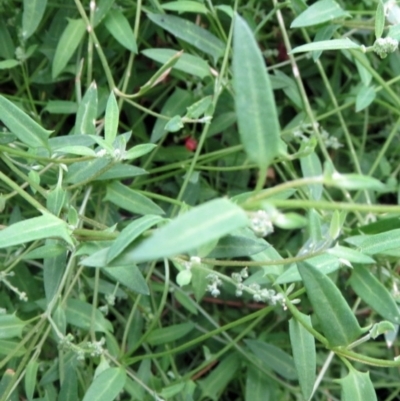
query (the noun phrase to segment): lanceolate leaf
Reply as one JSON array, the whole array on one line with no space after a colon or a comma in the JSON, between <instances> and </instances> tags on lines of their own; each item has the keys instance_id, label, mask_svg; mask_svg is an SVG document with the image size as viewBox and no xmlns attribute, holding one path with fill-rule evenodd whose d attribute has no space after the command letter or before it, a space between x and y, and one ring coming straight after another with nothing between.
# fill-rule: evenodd
<instances>
[{"instance_id":1,"label":"lanceolate leaf","mask_svg":"<svg viewBox=\"0 0 400 401\"><path fill-rule=\"evenodd\" d=\"M61 73L64 68L68 63L75 51L79 45L85 33L86 28L85 23L81 18L76 20L69 20L68 24L60 38L58 42L56 50L53 61L52 70L52 77L55 78Z\"/></svg>"},{"instance_id":2,"label":"lanceolate leaf","mask_svg":"<svg viewBox=\"0 0 400 401\"><path fill-rule=\"evenodd\" d=\"M341 401L377 401L376 393L375 392L374 387L369 376L369 372L360 372L356 370L350 365L350 369L349 374L345 377L335 381L339 382L342 388L342 392Z\"/></svg>"},{"instance_id":3,"label":"lanceolate leaf","mask_svg":"<svg viewBox=\"0 0 400 401\"><path fill-rule=\"evenodd\" d=\"M352 311L339 290L328 276L325 275L313 266L306 262L297 263L299 272L302 277L309 299L317 316L324 335L332 347L345 346L350 344L363 333Z\"/></svg>"},{"instance_id":4,"label":"lanceolate leaf","mask_svg":"<svg viewBox=\"0 0 400 401\"><path fill-rule=\"evenodd\" d=\"M273 93L268 73L267 74L265 63L253 34L244 19L236 14L235 20L233 46L233 82L235 93L235 104L240 136L241 140L249 158L258 165L261 169L265 169L279 153L280 129Z\"/></svg>"},{"instance_id":5,"label":"lanceolate leaf","mask_svg":"<svg viewBox=\"0 0 400 401\"><path fill-rule=\"evenodd\" d=\"M63 239L72 245L72 240L66 222L50 214L47 213L42 216L25 220L15 223L0 231L0 248L5 248L17 245L36 240L53 237L58 237Z\"/></svg>"},{"instance_id":6,"label":"lanceolate leaf","mask_svg":"<svg viewBox=\"0 0 400 401\"><path fill-rule=\"evenodd\" d=\"M14 314L10 315L9 314L5 315L0 315L0 339L7 339L15 337L21 337L22 333L22 330L26 323L21 320Z\"/></svg>"},{"instance_id":7,"label":"lanceolate leaf","mask_svg":"<svg viewBox=\"0 0 400 401\"><path fill-rule=\"evenodd\" d=\"M97 86L95 82L92 82L81 101L79 105L78 111L76 115L75 134L84 135L95 135L95 121L97 113L98 96L97 91Z\"/></svg>"},{"instance_id":8,"label":"lanceolate leaf","mask_svg":"<svg viewBox=\"0 0 400 401\"><path fill-rule=\"evenodd\" d=\"M47 5L47 0L24 0L23 6L22 25L22 35L25 40L27 39L35 32L41 21Z\"/></svg>"},{"instance_id":9,"label":"lanceolate leaf","mask_svg":"<svg viewBox=\"0 0 400 401\"><path fill-rule=\"evenodd\" d=\"M119 110L117 102L115 96L113 92L111 92L108 100L106 108L105 121L105 125L104 129L105 133L105 140L108 144L112 145L113 142L116 137L118 128L119 120Z\"/></svg>"},{"instance_id":10,"label":"lanceolate leaf","mask_svg":"<svg viewBox=\"0 0 400 401\"><path fill-rule=\"evenodd\" d=\"M154 214L159 215L164 214L164 211L155 203L145 196L137 192L118 182L114 182L107 186L107 193L104 199L109 201L124 209L129 211L133 213L142 214L140 215Z\"/></svg>"},{"instance_id":11,"label":"lanceolate leaf","mask_svg":"<svg viewBox=\"0 0 400 401\"><path fill-rule=\"evenodd\" d=\"M16 135L19 140L29 146L34 147L44 147L48 148L48 136L50 135L51 131L46 130L38 124L19 108L7 99L0 95L0 119L11 132Z\"/></svg>"},{"instance_id":12,"label":"lanceolate leaf","mask_svg":"<svg viewBox=\"0 0 400 401\"><path fill-rule=\"evenodd\" d=\"M324 23L338 18L350 16L350 14L343 10L338 3L333 0L320 0L313 4L300 14L291 24L291 28L305 27Z\"/></svg>"},{"instance_id":13,"label":"lanceolate leaf","mask_svg":"<svg viewBox=\"0 0 400 401\"><path fill-rule=\"evenodd\" d=\"M360 266L355 266L352 272L352 275L350 279L350 284L358 296L362 299L373 309L377 312L384 318L396 324L400 324L400 315L399 308L385 286L373 275L364 267Z\"/></svg>"},{"instance_id":14,"label":"lanceolate leaf","mask_svg":"<svg viewBox=\"0 0 400 401\"><path fill-rule=\"evenodd\" d=\"M347 38L343 39L335 39L323 41L314 42L299 46L293 49L290 53L296 53L314 51L338 50L349 49L360 49L361 46Z\"/></svg>"},{"instance_id":15,"label":"lanceolate leaf","mask_svg":"<svg viewBox=\"0 0 400 401\"><path fill-rule=\"evenodd\" d=\"M293 356L298 376L300 385L304 399L308 400L312 393L316 375L316 353L314 336L307 331L302 324L293 318L289 320L289 330ZM302 315L304 320L312 327L311 318L306 315Z\"/></svg>"},{"instance_id":16,"label":"lanceolate leaf","mask_svg":"<svg viewBox=\"0 0 400 401\"><path fill-rule=\"evenodd\" d=\"M109 250L107 256L107 263L108 263L121 253L124 250L139 236L145 231L154 225L158 223L163 220L160 216L154 215L146 215L134 221L124 228L118 237L112 245Z\"/></svg>"},{"instance_id":17,"label":"lanceolate leaf","mask_svg":"<svg viewBox=\"0 0 400 401\"><path fill-rule=\"evenodd\" d=\"M212 56L215 62L224 54L225 46L223 42L207 30L185 19L171 15L161 14L153 14L149 13L148 18L156 24L171 33L175 36L185 41L203 52Z\"/></svg>"},{"instance_id":18,"label":"lanceolate leaf","mask_svg":"<svg viewBox=\"0 0 400 401\"><path fill-rule=\"evenodd\" d=\"M181 215L157 231L153 236L146 240L125 257L134 261L139 262L151 260L175 255L192 250L209 242L222 237L239 228L246 226L249 222L246 213L240 208L226 199L215 199L194 208L188 212Z\"/></svg>"},{"instance_id":19,"label":"lanceolate leaf","mask_svg":"<svg viewBox=\"0 0 400 401\"><path fill-rule=\"evenodd\" d=\"M123 388L125 384L126 380L126 376L125 369L121 368L109 368L105 370L96 377L90 386L83 399L83 401L114 401Z\"/></svg>"},{"instance_id":20,"label":"lanceolate leaf","mask_svg":"<svg viewBox=\"0 0 400 401\"><path fill-rule=\"evenodd\" d=\"M128 21L121 11L114 9L109 11L104 23L107 29L121 45L125 47L134 53L137 53L137 49L136 40L131 27Z\"/></svg>"}]
</instances>

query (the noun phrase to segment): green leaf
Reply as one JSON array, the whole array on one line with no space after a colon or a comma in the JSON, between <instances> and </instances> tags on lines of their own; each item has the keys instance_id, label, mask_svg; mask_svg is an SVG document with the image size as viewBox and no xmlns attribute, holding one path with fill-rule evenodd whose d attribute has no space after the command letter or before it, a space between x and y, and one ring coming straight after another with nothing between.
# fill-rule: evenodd
<instances>
[{"instance_id":1,"label":"green leaf","mask_svg":"<svg viewBox=\"0 0 400 401\"><path fill-rule=\"evenodd\" d=\"M109 201L122 208L130 212L144 215L151 214L159 215L164 214L164 211L155 203L145 196L135 191L120 183L115 181L107 186L107 192L104 200Z\"/></svg>"},{"instance_id":2,"label":"green leaf","mask_svg":"<svg viewBox=\"0 0 400 401\"><path fill-rule=\"evenodd\" d=\"M115 96L113 92L111 92L108 99L106 107L104 124L105 124L104 130L105 134L104 133L105 140L108 144L112 145L117 135L119 120L119 110L117 102Z\"/></svg>"},{"instance_id":3,"label":"green leaf","mask_svg":"<svg viewBox=\"0 0 400 401\"><path fill-rule=\"evenodd\" d=\"M24 0L23 4L22 25L22 35L25 41L35 32L41 21L45 11L47 4L47 0Z\"/></svg>"},{"instance_id":4,"label":"green leaf","mask_svg":"<svg viewBox=\"0 0 400 401\"><path fill-rule=\"evenodd\" d=\"M378 180L372 177L364 175L356 174L341 174L336 172L329 176L324 172L324 183L327 185L349 190L385 190L385 185Z\"/></svg>"},{"instance_id":5,"label":"green leaf","mask_svg":"<svg viewBox=\"0 0 400 401\"><path fill-rule=\"evenodd\" d=\"M376 263L374 259L369 256L365 254L344 246L336 245L336 246L327 250L327 253L336 257L352 263L367 264L371 264Z\"/></svg>"},{"instance_id":6,"label":"green leaf","mask_svg":"<svg viewBox=\"0 0 400 401\"><path fill-rule=\"evenodd\" d=\"M32 241L46 238L57 237L64 239L67 242L72 245L72 241L68 227L66 222L48 213L47 213L42 216L25 220L15 223L0 231L0 248L5 248L21 244Z\"/></svg>"},{"instance_id":7,"label":"green leaf","mask_svg":"<svg viewBox=\"0 0 400 401\"><path fill-rule=\"evenodd\" d=\"M172 68L192 75L197 76L203 79L208 76L210 76L210 68L207 62L199 57L190 54L184 53L183 54ZM152 49L147 49L141 52L143 54L147 57L158 62L163 63L167 62L177 51L170 49L162 49L154 48Z\"/></svg>"},{"instance_id":8,"label":"green leaf","mask_svg":"<svg viewBox=\"0 0 400 401\"><path fill-rule=\"evenodd\" d=\"M385 26L385 14L384 5L382 1L383 0L378 0L378 3L375 18L375 35L376 39L382 38L382 34Z\"/></svg>"},{"instance_id":9,"label":"green leaf","mask_svg":"<svg viewBox=\"0 0 400 401\"><path fill-rule=\"evenodd\" d=\"M107 29L116 40L123 46L132 52L136 54L137 50L136 40L134 34L127 18L117 9L113 9L107 12L107 16L104 22Z\"/></svg>"},{"instance_id":10,"label":"green leaf","mask_svg":"<svg viewBox=\"0 0 400 401\"><path fill-rule=\"evenodd\" d=\"M165 3L161 5L162 8L166 10L172 11L176 11L180 13L187 12L206 14L208 11L205 5L195 1L179 0L181 1L174 1Z\"/></svg>"},{"instance_id":11,"label":"green leaf","mask_svg":"<svg viewBox=\"0 0 400 401\"><path fill-rule=\"evenodd\" d=\"M322 166L320 161L316 153L314 151L308 155L300 158L300 164L304 179L305 178L317 177L322 175ZM322 195L323 189L322 183L318 183L316 184L310 184L307 186L311 197L314 200L320 200Z\"/></svg>"},{"instance_id":12,"label":"green leaf","mask_svg":"<svg viewBox=\"0 0 400 401\"><path fill-rule=\"evenodd\" d=\"M153 346L158 345L170 343L179 339L185 336L195 328L195 324L190 322L188 323L183 323L170 326L162 328L155 329L151 332L147 338L148 343Z\"/></svg>"},{"instance_id":13,"label":"green leaf","mask_svg":"<svg viewBox=\"0 0 400 401\"><path fill-rule=\"evenodd\" d=\"M247 371L246 384L246 388L245 401L272 401L271 394L271 385L272 383L268 380L268 376L262 371L254 366L249 364Z\"/></svg>"},{"instance_id":14,"label":"green leaf","mask_svg":"<svg viewBox=\"0 0 400 401\"><path fill-rule=\"evenodd\" d=\"M137 238L144 232L156 224L157 224L163 220L160 216L146 215L132 222L122 230L118 237L114 242L109 249L107 256L107 264L111 261L121 253Z\"/></svg>"},{"instance_id":15,"label":"green leaf","mask_svg":"<svg viewBox=\"0 0 400 401\"><path fill-rule=\"evenodd\" d=\"M76 113L78 109L78 105L77 103L72 101L54 100L49 100L46 105L45 109L43 109L51 114L74 114Z\"/></svg>"},{"instance_id":16,"label":"green leaf","mask_svg":"<svg viewBox=\"0 0 400 401\"><path fill-rule=\"evenodd\" d=\"M390 293L382 283L364 267L360 266L355 266L352 273L349 283L359 297L384 318L396 324L400 324L400 315L399 308Z\"/></svg>"},{"instance_id":17,"label":"green leaf","mask_svg":"<svg viewBox=\"0 0 400 401\"><path fill-rule=\"evenodd\" d=\"M333 25L329 24L321 27L316 34L314 38L314 42L325 41L330 40L334 34L338 29L341 26L337 25ZM319 50L313 52L313 58L314 62L318 60L322 53L322 52L323 51Z\"/></svg>"},{"instance_id":18,"label":"green leaf","mask_svg":"<svg viewBox=\"0 0 400 401\"><path fill-rule=\"evenodd\" d=\"M125 286L132 291L139 294L145 295L149 295L150 293L148 286L142 274L137 266L130 264L129 266L103 267L102 270L103 272L112 278L117 282Z\"/></svg>"},{"instance_id":19,"label":"green leaf","mask_svg":"<svg viewBox=\"0 0 400 401\"><path fill-rule=\"evenodd\" d=\"M202 395L197 399L206 400L222 400L222 393L235 376L237 371L240 367L241 359L237 353L231 353L222 359L219 363L217 367L213 369L212 374L207 376L205 379L198 381L199 385L202 390Z\"/></svg>"},{"instance_id":20,"label":"green leaf","mask_svg":"<svg viewBox=\"0 0 400 401\"><path fill-rule=\"evenodd\" d=\"M37 373L39 365L37 361L35 360L30 360L28 364L26 365L26 369L25 373L24 380L25 393L28 400L31 401L33 398L34 393L37 382Z\"/></svg>"},{"instance_id":21,"label":"green leaf","mask_svg":"<svg viewBox=\"0 0 400 401\"><path fill-rule=\"evenodd\" d=\"M295 48L291 51L292 54L296 53L314 51L338 50L349 49L361 49L361 46L347 38L343 39L334 39L323 41L314 42L299 46Z\"/></svg>"},{"instance_id":22,"label":"green leaf","mask_svg":"<svg viewBox=\"0 0 400 401\"><path fill-rule=\"evenodd\" d=\"M293 21L290 27L293 28L307 27L310 26L320 24L336 19L344 17L350 17L350 14L345 11L341 8L339 4L332 0L320 0L310 6L297 17Z\"/></svg>"},{"instance_id":23,"label":"green leaf","mask_svg":"<svg viewBox=\"0 0 400 401\"><path fill-rule=\"evenodd\" d=\"M65 181L69 183L78 184L87 181L91 179L99 179L105 174L106 170L112 166L112 161L110 158L102 157L86 162L77 162L71 165L68 170L67 174L65 176ZM99 172L103 171L104 170L103 174L99 176Z\"/></svg>"},{"instance_id":24,"label":"green leaf","mask_svg":"<svg viewBox=\"0 0 400 401\"><path fill-rule=\"evenodd\" d=\"M210 95L205 97L204 97L187 108L187 112L185 116L187 118L193 119L197 119L204 115L207 115L211 105L212 105L212 96Z\"/></svg>"},{"instance_id":25,"label":"green leaf","mask_svg":"<svg viewBox=\"0 0 400 401\"><path fill-rule=\"evenodd\" d=\"M0 315L0 339L8 339L16 337L22 337L22 330L27 323L20 319L14 314L8 314L6 315Z\"/></svg>"},{"instance_id":26,"label":"green leaf","mask_svg":"<svg viewBox=\"0 0 400 401\"><path fill-rule=\"evenodd\" d=\"M67 194L65 190L58 186L56 188L48 192L46 203L46 206L50 213L51 213L58 217L61 211L65 204Z\"/></svg>"},{"instance_id":27,"label":"green leaf","mask_svg":"<svg viewBox=\"0 0 400 401\"><path fill-rule=\"evenodd\" d=\"M182 129L184 126L182 119L182 117L178 115L174 116L165 124L164 129L165 131L170 132L176 132Z\"/></svg>"},{"instance_id":28,"label":"green leaf","mask_svg":"<svg viewBox=\"0 0 400 401\"><path fill-rule=\"evenodd\" d=\"M76 401L78 398L78 383L76 369L78 368L72 363L68 363L64 368L64 377L63 381L61 385L59 396L57 401Z\"/></svg>"},{"instance_id":29,"label":"green leaf","mask_svg":"<svg viewBox=\"0 0 400 401\"><path fill-rule=\"evenodd\" d=\"M347 346L361 335L362 331L352 311L339 290L329 277L324 274L307 262L299 262L298 269L306 289L308 297L318 318L318 320L324 334L331 346Z\"/></svg>"},{"instance_id":30,"label":"green leaf","mask_svg":"<svg viewBox=\"0 0 400 401\"><path fill-rule=\"evenodd\" d=\"M369 376L369 372L360 372L356 370L350 365L348 365L350 370L348 375L342 379L334 380L340 384L342 388L341 401L377 401L377 399L373 384Z\"/></svg>"},{"instance_id":31,"label":"green leaf","mask_svg":"<svg viewBox=\"0 0 400 401\"><path fill-rule=\"evenodd\" d=\"M240 208L226 199L216 199L198 206L179 216L163 227L157 230L153 236L143 242L126 256L133 261L142 262L172 256L195 249L209 242L222 237L239 228L246 226L249 222L246 213Z\"/></svg>"},{"instance_id":32,"label":"green leaf","mask_svg":"<svg viewBox=\"0 0 400 401\"><path fill-rule=\"evenodd\" d=\"M92 305L83 301L76 299L68 298L65 313L67 323L82 329L89 330L91 329L95 331L104 332L113 332L113 327L111 323L104 316L98 309L95 309L93 327L92 326L92 315L93 309Z\"/></svg>"},{"instance_id":33,"label":"green leaf","mask_svg":"<svg viewBox=\"0 0 400 401\"><path fill-rule=\"evenodd\" d=\"M126 380L126 376L125 369L119 367L117 368L109 368L105 370L96 377L91 384L84 396L83 401L111 401L115 400L118 395L122 390L125 384Z\"/></svg>"},{"instance_id":34,"label":"green leaf","mask_svg":"<svg viewBox=\"0 0 400 401\"><path fill-rule=\"evenodd\" d=\"M369 255L373 255L383 253L400 247L400 229L396 229L373 235L359 235L351 237L346 238L345 241L353 245L357 246L362 253Z\"/></svg>"},{"instance_id":35,"label":"green leaf","mask_svg":"<svg viewBox=\"0 0 400 401\"><path fill-rule=\"evenodd\" d=\"M11 349L14 357L18 357L26 355L27 350L24 346L20 347L21 343L20 342L5 340L1 340L0 338L0 355L10 356L10 351ZM1 391L0 389L0 393L1 395ZM17 349L18 346L18 351Z\"/></svg>"},{"instance_id":36,"label":"green leaf","mask_svg":"<svg viewBox=\"0 0 400 401\"><path fill-rule=\"evenodd\" d=\"M62 71L66 66L76 50L84 36L86 29L85 22L81 19L75 19L77 20L70 19L67 26L58 41L56 51L53 59L52 68L52 78L55 79Z\"/></svg>"},{"instance_id":37,"label":"green leaf","mask_svg":"<svg viewBox=\"0 0 400 401\"><path fill-rule=\"evenodd\" d=\"M95 121L97 113L98 97L97 90L97 86L95 82L92 82L78 106L78 111L76 115L75 130L75 135L96 135Z\"/></svg>"},{"instance_id":38,"label":"green leaf","mask_svg":"<svg viewBox=\"0 0 400 401\"><path fill-rule=\"evenodd\" d=\"M235 94L235 104L240 136L248 157L258 165L260 169L265 170L275 157L279 154L280 128L273 94L268 73L265 67L265 63L253 34L245 21L238 14L235 18L233 45L233 83Z\"/></svg>"},{"instance_id":39,"label":"green leaf","mask_svg":"<svg viewBox=\"0 0 400 401\"><path fill-rule=\"evenodd\" d=\"M52 131L45 130L18 107L4 97L0 95L0 107L1 111L0 115L0 119L9 130L22 142L32 147L43 147L48 148L48 137Z\"/></svg>"},{"instance_id":40,"label":"green leaf","mask_svg":"<svg viewBox=\"0 0 400 401\"><path fill-rule=\"evenodd\" d=\"M4 60L0 61L0 70L9 69L13 68L21 64L20 63L18 60L12 59L7 59L9 60Z\"/></svg>"},{"instance_id":41,"label":"green leaf","mask_svg":"<svg viewBox=\"0 0 400 401\"><path fill-rule=\"evenodd\" d=\"M210 258L223 258L244 257L259 253L266 249L268 245L263 239L259 238L255 239L249 238L239 235L228 235L228 236L221 238L211 252L207 256Z\"/></svg>"},{"instance_id":42,"label":"green leaf","mask_svg":"<svg viewBox=\"0 0 400 401\"><path fill-rule=\"evenodd\" d=\"M93 24L95 28L103 19L107 14L112 7L114 3L115 0L101 0L96 2L96 7L94 15L94 22Z\"/></svg>"},{"instance_id":43,"label":"green leaf","mask_svg":"<svg viewBox=\"0 0 400 401\"><path fill-rule=\"evenodd\" d=\"M193 99L193 95L189 91L176 88L172 94L167 100L161 110L161 114L168 117L172 117L176 115L180 115L185 113L187 107L192 103ZM151 134L151 142L158 142L168 131L165 130L166 119L164 119L158 118L155 124Z\"/></svg>"},{"instance_id":44,"label":"green leaf","mask_svg":"<svg viewBox=\"0 0 400 401\"><path fill-rule=\"evenodd\" d=\"M245 343L250 349L257 359L259 359L263 365L273 370L282 376L286 379L291 380L297 379L297 374L293 358L288 354L279 348L271 344L267 343L263 341L255 340L245 340Z\"/></svg>"},{"instance_id":45,"label":"green leaf","mask_svg":"<svg viewBox=\"0 0 400 401\"><path fill-rule=\"evenodd\" d=\"M155 14L149 13L147 15L149 19L162 28L171 33L178 38L190 44L196 48L213 57L215 63L221 57L222 57L225 51L225 46L223 42L207 30L185 19L171 15L161 14Z\"/></svg>"},{"instance_id":46,"label":"green leaf","mask_svg":"<svg viewBox=\"0 0 400 401\"><path fill-rule=\"evenodd\" d=\"M314 386L316 375L316 353L314 336L308 332L300 322L293 318L289 319L289 332L293 356L303 396L306 400L310 399ZM303 319L308 325L312 327L311 319L310 316L304 315L302 314Z\"/></svg>"},{"instance_id":47,"label":"green leaf","mask_svg":"<svg viewBox=\"0 0 400 401\"><path fill-rule=\"evenodd\" d=\"M147 144L143 144L137 145L125 152L123 159L126 160L133 160L143 156L149 153L157 147L157 145L149 143L145 143Z\"/></svg>"},{"instance_id":48,"label":"green leaf","mask_svg":"<svg viewBox=\"0 0 400 401\"><path fill-rule=\"evenodd\" d=\"M148 174L146 170L135 166L119 163L114 165L106 171L93 179L97 181L108 180L113 180L117 179L132 178L136 176Z\"/></svg>"},{"instance_id":49,"label":"green leaf","mask_svg":"<svg viewBox=\"0 0 400 401\"><path fill-rule=\"evenodd\" d=\"M357 95L356 100L356 112L358 112L366 108L374 101L376 97L376 93L374 89L375 88L370 87L362 86Z\"/></svg>"}]
</instances>

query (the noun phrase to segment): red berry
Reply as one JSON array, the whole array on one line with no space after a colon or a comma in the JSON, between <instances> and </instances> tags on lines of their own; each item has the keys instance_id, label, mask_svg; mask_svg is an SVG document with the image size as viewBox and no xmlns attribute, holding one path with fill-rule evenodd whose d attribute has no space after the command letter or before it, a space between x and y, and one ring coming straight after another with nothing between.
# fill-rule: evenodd
<instances>
[{"instance_id":1,"label":"red berry","mask_svg":"<svg viewBox=\"0 0 400 401\"><path fill-rule=\"evenodd\" d=\"M197 140L192 137L187 137L185 140L185 145L186 149L192 152L196 150L198 142L197 141Z\"/></svg>"}]
</instances>

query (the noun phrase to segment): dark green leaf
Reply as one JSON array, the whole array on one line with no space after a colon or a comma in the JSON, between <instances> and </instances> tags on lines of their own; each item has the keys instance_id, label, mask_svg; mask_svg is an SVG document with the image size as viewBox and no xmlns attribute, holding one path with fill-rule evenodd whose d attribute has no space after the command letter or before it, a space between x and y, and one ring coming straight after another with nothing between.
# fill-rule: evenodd
<instances>
[{"instance_id":1,"label":"dark green leaf","mask_svg":"<svg viewBox=\"0 0 400 401\"><path fill-rule=\"evenodd\" d=\"M133 261L139 262L172 256L195 249L209 242L222 237L235 230L248 225L248 219L246 213L240 208L226 199L215 199L194 208L188 212L184 213L163 227L157 230L153 236L144 241L131 252L125 256Z\"/></svg>"},{"instance_id":2,"label":"dark green leaf","mask_svg":"<svg viewBox=\"0 0 400 401\"><path fill-rule=\"evenodd\" d=\"M275 102L268 74L265 67L265 63L253 34L244 19L237 15L235 19L233 46L233 84L235 92L235 101L240 137L249 158L258 165L263 171L279 153L280 129Z\"/></svg>"},{"instance_id":3,"label":"dark green leaf","mask_svg":"<svg viewBox=\"0 0 400 401\"><path fill-rule=\"evenodd\" d=\"M359 337L363 333L352 311L337 287L330 278L310 264L306 262L299 262L298 269L303 280L308 296L320 323L323 333L332 347L347 346Z\"/></svg>"},{"instance_id":4,"label":"dark green leaf","mask_svg":"<svg viewBox=\"0 0 400 401\"><path fill-rule=\"evenodd\" d=\"M400 315L399 308L391 295L384 285L364 267L360 266L355 266L352 272L349 282L357 295L384 318L396 324L400 324Z\"/></svg>"},{"instance_id":5,"label":"dark green leaf","mask_svg":"<svg viewBox=\"0 0 400 401\"><path fill-rule=\"evenodd\" d=\"M40 23L44 14L47 4L47 0L24 0L23 4L22 25L22 35L25 40L29 38L36 30Z\"/></svg>"},{"instance_id":6,"label":"dark green leaf","mask_svg":"<svg viewBox=\"0 0 400 401\"><path fill-rule=\"evenodd\" d=\"M104 199L105 201L109 201L126 210L130 211L130 212L144 215L151 214L159 215L164 214L164 211L155 203L145 196L135 191L120 183L115 181L107 186L107 193Z\"/></svg>"},{"instance_id":7,"label":"dark green leaf","mask_svg":"<svg viewBox=\"0 0 400 401\"><path fill-rule=\"evenodd\" d=\"M107 16L104 22L107 29L121 45L125 47L133 53L137 53L137 49L136 40L127 18L123 15L121 11L117 9L113 9L107 12Z\"/></svg>"},{"instance_id":8,"label":"dark green leaf","mask_svg":"<svg viewBox=\"0 0 400 401\"><path fill-rule=\"evenodd\" d=\"M212 34L207 30L187 20L172 15L160 14L155 14L149 13L147 15L149 19L162 28L173 34L175 36L187 42L203 52L212 56L215 62L225 53L225 46L223 42Z\"/></svg>"},{"instance_id":9,"label":"dark green leaf","mask_svg":"<svg viewBox=\"0 0 400 401\"><path fill-rule=\"evenodd\" d=\"M174 325L168 327L160 328L153 330L147 338L147 342L151 345L155 345L166 344L177 340L183 337L195 328L194 323L183 323Z\"/></svg>"},{"instance_id":10,"label":"dark green leaf","mask_svg":"<svg viewBox=\"0 0 400 401\"><path fill-rule=\"evenodd\" d=\"M314 336L308 332L300 322L293 318L289 320L289 330L293 356L303 396L307 401L312 394L316 376L316 353ZM311 318L306 315L301 315L306 323L312 327Z\"/></svg>"},{"instance_id":11,"label":"dark green leaf","mask_svg":"<svg viewBox=\"0 0 400 401\"><path fill-rule=\"evenodd\" d=\"M132 291L136 293L145 295L149 295L150 293L148 286L142 274L136 265L130 265L128 266L104 267L101 270L116 281L125 286Z\"/></svg>"}]
</instances>

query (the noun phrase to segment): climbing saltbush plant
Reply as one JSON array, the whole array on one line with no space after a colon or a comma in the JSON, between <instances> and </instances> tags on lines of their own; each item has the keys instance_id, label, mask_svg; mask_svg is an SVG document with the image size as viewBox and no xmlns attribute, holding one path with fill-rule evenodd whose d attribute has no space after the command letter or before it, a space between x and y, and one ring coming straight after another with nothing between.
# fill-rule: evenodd
<instances>
[{"instance_id":1,"label":"climbing saltbush plant","mask_svg":"<svg viewBox=\"0 0 400 401\"><path fill-rule=\"evenodd\" d=\"M398 399L399 362L398 358L400 222L399 190L400 60L397 48L400 37L400 9L394 1L319 1L203 0L183 1L101 0L2 0L0 10L0 401L16 400L77 401L320 400L365 401Z\"/></svg>"}]
</instances>

